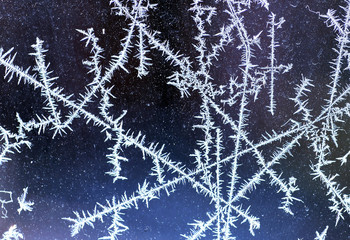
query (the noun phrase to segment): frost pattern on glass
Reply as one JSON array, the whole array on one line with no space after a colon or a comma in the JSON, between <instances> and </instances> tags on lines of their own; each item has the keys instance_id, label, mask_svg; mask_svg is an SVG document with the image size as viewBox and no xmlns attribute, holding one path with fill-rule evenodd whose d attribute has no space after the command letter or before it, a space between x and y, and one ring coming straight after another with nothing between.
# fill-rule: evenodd
<instances>
[{"instance_id":1,"label":"frost pattern on glass","mask_svg":"<svg viewBox=\"0 0 350 240\"><path fill-rule=\"evenodd\" d=\"M160 33L151 29L148 23L149 10L156 11L157 5L144 0L111 0L112 13L124 18L129 23L124 37L121 41L122 50L113 56L108 66L102 66L103 51L93 29L78 30L83 36L82 40L91 53L91 57L83 62L93 79L86 87L86 91L77 97L64 94L65 90L57 85L55 76L45 58L47 50L43 48L43 41L38 38L32 48L36 64L34 68L23 68L15 64L15 54L13 49L0 51L0 64L6 69L5 76L9 81L17 79L18 84L28 84L40 90L45 102L45 115L35 116L27 123L17 114L18 132L14 134L0 126L1 144L0 165L10 160L10 156L25 146L30 147L31 143L27 139L27 133L35 130L40 134L46 130L52 131L53 139L72 130L72 120L82 118L100 129L106 140L114 143L107 158L112 167L108 173L118 185L118 180L128 180L121 173L123 163L129 161L122 153L131 146L142 152L144 159L152 161L153 165L149 178L143 182L133 192L107 199L105 203L97 203L95 208L89 211L79 210L65 219L70 223L71 235L75 236L87 225L93 227L96 221L102 221L108 225L106 236L99 239L116 239L130 228L123 222L123 216L131 209L159 198L161 193L172 194L180 183L190 185L198 194L209 199L212 206L205 219L190 222L188 232L180 233L183 239L193 240L203 238L209 233L217 239L235 239L235 229L240 222L253 236L263 222L250 213L249 196L263 181L269 182L272 188L284 195L278 208L293 216L293 204L298 204L300 193L296 177L284 178L282 173L274 169L278 165L282 166L302 139L307 141L315 156L310 167L311 175L328 189L329 207L334 214L336 224L350 213L350 196L347 190L337 182L338 174L329 173L324 169L331 164L337 167L346 164L349 153L332 161L329 156L338 143L339 124L345 121L350 114L349 94L350 86L340 87L342 73L350 68L349 47L350 1L345 1L342 13L331 10L320 16L328 26L332 27L336 35L335 57L330 63L333 70L329 76L328 98L322 100L322 110L316 113L307 105L316 80L301 76L300 82L295 88L295 94L289 97L295 106L293 118L285 120L285 124L267 132L256 141L251 138L250 127L250 106L261 99L263 94L268 94L267 110L270 115L275 115L278 102L275 85L293 66L289 63L280 63L276 56L280 41L278 33L286 20L269 11L269 3L265 0L224 1L224 16L218 16L215 2L212 6L205 5L201 0L193 0L190 10L198 33L193 38L193 47L197 55L193 63L186 54L173 48L170 42L161 40ZM159 51L176 70L168 78L168 84L175 86L184 98L195 92L201 96L200 112L193 127L203 132L197 139L197 149L193 149L193 165L185 164L171 157L163 144L149 143L143 134L123 127L123 118L128 112L123 110L118 117L110 114L112 93L109 84L119 71L129 72L128 63L132 47L136 52L138 77L142 79L152 66L150 51ZM240 62L237 74L219 82L211 75L218 60L225 50L233 46L240 53ZM246 27L245 14L253 13L252 5L269 14L268 21L261 25L261 31L251 31ZM240 168L249 168L242 159L245 155L253 158L258 166L257 172L242 180L238 173ZM18 199L19 211L31 211L33 202L26 201L27 187ZM270 39L269 56L261 56L260 38L264 34ZM214 17L223 17L227 20L212 35L209 30ZM274 146L276 142L283 143L266 157L261 148ZM23 237L13 226L10 230L15 239ZM325 239L328 226L320 235L317 231L316 239ZM89 111L91 104L98 105L99 114ZM268 65L259 66L258 58L265 58ZM62 115L62 107L71 110L67 115Z\"/></svg>"}]
</instances>

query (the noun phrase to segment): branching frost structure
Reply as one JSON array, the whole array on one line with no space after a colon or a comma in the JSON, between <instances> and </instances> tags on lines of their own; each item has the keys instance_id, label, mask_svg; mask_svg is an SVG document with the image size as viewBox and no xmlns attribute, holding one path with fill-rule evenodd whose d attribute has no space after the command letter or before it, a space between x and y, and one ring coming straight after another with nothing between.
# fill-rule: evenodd
<instances>
[{"instance_id":1,"label":"branching frost structure","mask_svg":"<svg viewBox=\"0 0 350 240\"><path fill-rule=\"evenodd\" d=\"M33 209L34 202L30 201L27 201L26 199L28 191L28 187L27 187L23 189L23 194L19 197L17 199L19 206L20 207L17 210L19 215L22 211L32 211Z\"/></svg>"},{"instance_id":2,"label":"branching frost structure","mask_svg":"<svg viewBox=\"0 0 350 240\"><path fill-rule=\"evenodd\" d=\"M9 230L5 232L2 236L1 240L17 240L24 239L23 234L18 230L16 225L12 225L9 229Z\"/></svg>"},{"instance_id":3,"label":"branching frost structure","mask_svg":"<svg viewBox=\"0 0 350 240\"><path fill-rule=\"evenodd\" d=\"M43 47L43 41L38 38L33 46L36 67L24 69L15 64L13 50L0 52L0 63L5 69L5 77L10 81L15 78L40 90L42 96L45 100L45 114L36 116L26 123L17 114L18 132L13 134L0 126L1 146L0 164L9 160L9 154L19 150L23 145L30 146L25 134L36 129L40 135L46 129L52 130L52 137L70 132L73 120L82 118L100 128L106 140L114 143L107 157L112 168L108 173L115 181L127 179L120 174L124 163L129 160L121 153L130 146L142 151L143 158L153 162L150 176L134 192L114 197L103 204L98 203L92 211L73 212L75 216L64 218L71 223L71 233L74 237L87 225L91 226L107 217L111 218L106 236L100 239L115 239L129 229L123 218L128 209L135 208L143 201L147 206L151 200L160 198L162 192L170 196L179 184L188 184L200 195L210 200L206 218L190 223L188 232L181 235L183 239L193 240L202 238L208 235L216 239L235 239L235 229L239 221L247 227L252 235L261 225L259 218L250 212L255 206L249 206L249 197L262 181L269 181L272 188L283 194L279 208L289 214L293 214L293 204L300 201L296 177L286 179L275 169L276 165L283 165L302 139L307 141L316 156L311 165L312 175L328 188L327 195L330 201L330 210L336 214L336 224L350 212L350 199L345 190L337 181L338 174L328 174L325 169L328 165L346 164L349 153L334 161L329 158L333 146L337 147L339 127L350 115L349 93L350 86L340 87L344 71L350 67L348 47L349 39L350 1L346 1L342 16L338 17L333 9L322 16L328 26L332 26L337 37L336 56L330 63L333 70L330 75L328 98L324 99L321 112L317 113L308 107L309 94L317 81L302 76L300 82L295 88L295 95L289 97L295 104L294 117L280 127L267 132L257 140L252 138L249 126L251 105L259 101L262 94L268 94L267 112L275 116L277 106L275 85L293 66L288 63L279 64L276 55L279 45L278 32L285 20L270 12L268 0L223 1L224 11L215 7L219 2L206 5L200 0L193 0L189 11L192 16L197 34L193 38L193 48L196 58L174 50L170 42L161 40L161 34L150 29L148 21L149 13L157 10L157 5L144 0L111 0L112 12L126 19L128 25L125 36L121 41L122 50L111 57L109 66L102 66L103 51L92 29L78 30L91 53L90 58L83 62L92 78L85 91L77 98L65 94L63 89L58 86L49 65L45 60L46 51ZM136 48L138 64L136 68L139 78L146 76L152 66L151 51L158 51L175 70L168 78L168 84L176 87L184 98L196 92L201 98L199 114L195 116L197 123L192 127L199 131L197 145L192 154L193 165L184 164L166 152L167 147L156 143L147 143L144 135L125 129L122 120L127 112L122 110L118 117L111 114L111 81L119 71L129 72L128 62L131 58L130 51ZM239 52L240 62L237 73L219 83L212 76L215 65L225 50L233 47ZM268 20L257 33L247 28L245 17L255 5L268 15ZM242 180L238 173L240 168L248 167L243 160L248 157L257 163L257 170L249 177ZM260 66L261 37L265 33L270 42L266 59L269 65ZM213 35L208 32L215 17L226 19ZM98 104L99 114L89 111L90 104ZM267 156L261 151L265 148L274 148L273 153ZM26 190L19 202L30 208L25 200ZM317 239L325 239L327 229L321 234L317 233ZM63 116L61 108L69 108L69 113ZM274 147L274 143L283 143L278 147Z\"/></svg>"}]
</instances>

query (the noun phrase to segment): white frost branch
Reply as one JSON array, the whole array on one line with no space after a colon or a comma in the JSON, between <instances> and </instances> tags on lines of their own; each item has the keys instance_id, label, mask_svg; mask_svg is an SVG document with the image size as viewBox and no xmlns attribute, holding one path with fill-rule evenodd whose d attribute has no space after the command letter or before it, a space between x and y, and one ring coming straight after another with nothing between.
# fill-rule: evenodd
<instances>
[{"instance_id":1,"label":"white frost branch","mask_svg":"<svg viewBox=\"0 0 350 240\"><path fill-rule=\"evenodd\" d=\"M17 240L24 239L23 234L18 230L16 225L12 225L9 229L9 230L5 232L2 236L1 240Z\"/></svg>"},{"instance_id":2,"label":"white frost branch","mask_svg":"<svg viewBox=\"0 0 350 240\"><path fill-rule=\"evenodd\" d=\"M31 201L27 201L26 198L28 191L28 187L27 187L23 189L23 192L21 196L17 198L18 203L20 207L17 210L19 215L23 211L32 211L33 208L32 207L34 204L35 203Z\"/></svg>"}]
</instances>

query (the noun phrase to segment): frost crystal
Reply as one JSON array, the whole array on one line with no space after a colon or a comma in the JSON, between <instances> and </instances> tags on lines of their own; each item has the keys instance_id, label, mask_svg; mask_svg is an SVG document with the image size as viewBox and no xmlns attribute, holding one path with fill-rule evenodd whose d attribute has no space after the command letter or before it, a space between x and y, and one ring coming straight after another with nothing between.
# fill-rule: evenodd
<instances>
[{"instance_id":1,"label":"frost crystal","mask_svg":"<svg viewBox=\"0 0 350 240\"><path fill-rule=\"evenodd\" d=\"M8 231L7 231L2 235L2 239L0 240L17 240L24 239L23 235L21 234L19 230L18 230L16 225L14 225L10 227Z\"/></svg>"},{"instance_id":2,"label":"frost crystal","mask_svg":"<svg viewBox=\"0 0 350 240\"><path fill-rule=\"evenodd\" d=\"M26 198L28 191L28 187L27 187L23 189L23 194L21 196L17 198L19 206L21 207L18 209L17 210L20 215L21 211L32 211L32 205L34 205L34 202L30 201L27 201Z\"/></svg>"}]
</instances>

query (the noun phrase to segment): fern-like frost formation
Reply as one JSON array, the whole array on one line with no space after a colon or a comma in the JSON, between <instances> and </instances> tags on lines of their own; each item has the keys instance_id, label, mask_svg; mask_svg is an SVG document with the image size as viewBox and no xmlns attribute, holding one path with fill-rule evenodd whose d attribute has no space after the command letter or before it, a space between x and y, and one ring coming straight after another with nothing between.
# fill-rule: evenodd
<instances>
[{"instance_id":1,"label":"fern-like frost formation","mask_svg":"<svg viewBox=\"0 0 350 240\"><path fill-rule=\"evenodd\" d=\"M239 0L211 1L193 0L188 11L192 18L194 33L191 54L178 50L156 30L152 29L149 17L157 11L157 1L135 0L111 0L110 4L112 13L127 22L125 36L120 42L121 48L106 62L104 51L93 28L76 30L82 35L82 41L90 55L82 64L88 69L89 84L79 96L65 94L65 89L59 86L58 79L45 58L50 53L41 39L37 38L30 55L35 59L35 67L24 68L16 64L14 49L0 51L0 64L5 70L5 79L27 85L39 90L44 101L44 114L33 116L31 120L25 121L17 114L17 132L13 132L0 125L0 165L10 164L12 156L19 154L21 149L32 145L28 137L29 133L43 134L49 131L54 139L74 131L73 122L82 119L99 129L106 142L112 143L106 159L112 168L106 173L112 177L114 184L129 180L123 174L123 164L131 160L124 153L133 148L142 153L143 160L153 162L148 177L134 189L95 205L91 210L78 209L70 216L62 218L69 223L72 237L80 235L82 231L100 222L106 225L105 235L99 239L120 239L128 231L134 231L123 219L130 209L137 209L142 203L148 207L151 201L166 201L181 184L191 187L196 193L210 202L204 219L194 219L183 232L179 232L178 239L241 239L235 233L236 228L245 228L253 237L264 223L254 212L260 206L250 205L250 198L258 188L269 186L280 199L279 209L289 215L294 215L294 210L302 204L303 189L298 186L298 177L281 170L289 163L302 160L293 157L300 145L305 143L314 156L307 160L308 174L327 190L323 196L329 200L329 209L334 215L334 224L348 220L350 212L350 192L339 181L339 173L328 170L346 167L350 151L338 156L339 134L350 115L350 89L346 75L350 65L349 50L350 1L344 1L337 11L331 9L324 13L318 13L321 20L333 31L336 43L333 47L334 57L330 63L326 98L316 100L321 107L314 110L310 103L315 101L313 92L319 81L306 73L299 73L294 91L287 99L295 108L289 108L291 118L285 119L280 126L274 126L258 136L251 124L255 122L252 115L255 110L254 105L263 104L265 113L272 120L278 117L281 111L278 83L283 81L293 68L293 64L279 59L282 39L280 33L288 22L270 10L270 0ZM143 81L154 66L153 52L157 52L171 68L172 73L164 79L170 85L177 88L183 98L189 98L193 95L200 96L200 105L196 115L190 116L194 121L193 129L196 133L196 148L191 150L190 160L176 159L167 145L147 141L146 136L134 129L125 129L123 122L128 110L119 109L112 103L114 83L120 73L129 74L136 71L139 81ZM233 51L232 70L227 79L216 79L221 59ZM19 205L18 212L32 211L34 202L26 199L31 187L26 187L17 199ZM23 239L22 233L14 225L4 233L2 239ZM254 27L246 20L258 13L267 16L266 21ZM319 226L315 239L325 239L329 227ZM137 66L131 69L129 61L137 61ZM249 176L242 172L248 168ZM91 110L92 105L99 111ZM6 202L1 202L4 210ZM134 163L140 159L132 159Z\"/></svg>"}]
</instances>

